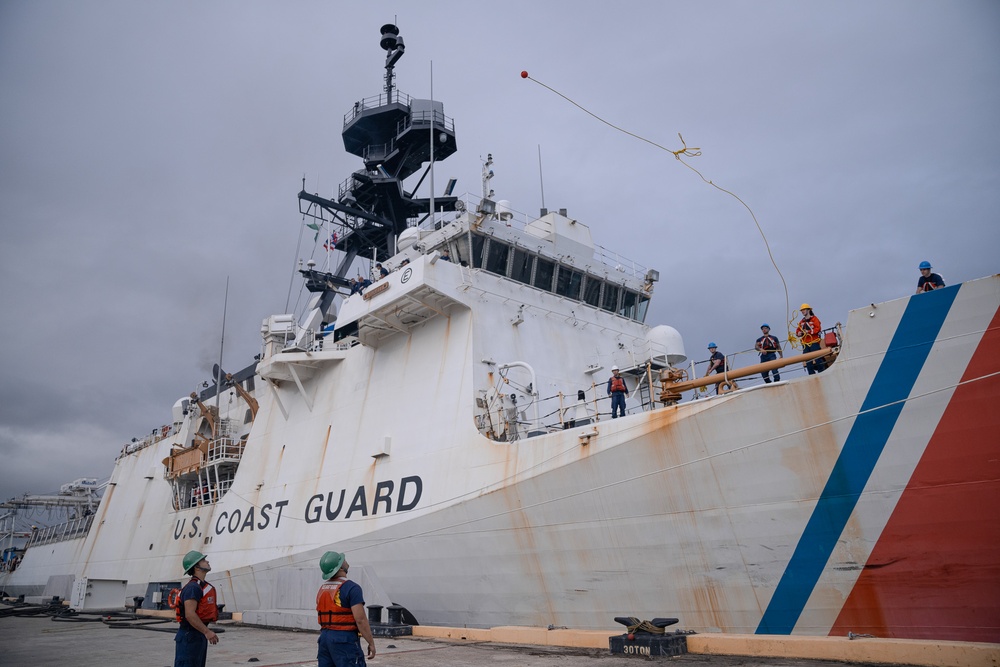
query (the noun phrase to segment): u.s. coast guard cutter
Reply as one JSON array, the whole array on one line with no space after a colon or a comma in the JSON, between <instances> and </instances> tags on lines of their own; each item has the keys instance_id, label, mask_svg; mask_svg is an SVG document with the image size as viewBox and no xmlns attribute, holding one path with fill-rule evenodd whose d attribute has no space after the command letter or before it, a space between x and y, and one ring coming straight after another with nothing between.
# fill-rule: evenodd
<instances>
[{"instance_id":1,"label":"u.s. coast guard cutter","mask_svg":"<svg viewBox=\"0 0 1000 667\"><path fill-rule=\"evenodd\" d=\"M313 298L304 315L274 315L264 320L260 361L175 404L171 422L121 452L97 510L33 536L18 566L0 577L7 593L56 594L86 603L86 591L110 581L114 597L147 596L147 605L180 578L180 557L191 548L210 554L222 602L251 622L313 628L318 556L330 548L347 552L371 602L399 603L424 624L612 627L615 615L678 616L686 629L746 633L846 634L1000 641L1000 278L994 276L854 311L827 349L830 370L809 377L786 370L787 381L738 389L708 399L684 401L686 352L676 330L644 323L657 275L594 244L590 227L560 211L523 219L489 191L490 163L485 164L483 197L417 198L402 182L456 151L455 126L438 101L413 99L395 89L392 67L404 50L395 26L383 27L387 82L382 95L357 102L344 118L344 146L365 161L332 198L300 192L300 207L328 239L339 265L300 267ZM611 420L604 384L613 365L622 367L631 393L627 417ZM361 287L347 279L360 257L383 263L391 273Z\"/></svg>"}]
</instances>

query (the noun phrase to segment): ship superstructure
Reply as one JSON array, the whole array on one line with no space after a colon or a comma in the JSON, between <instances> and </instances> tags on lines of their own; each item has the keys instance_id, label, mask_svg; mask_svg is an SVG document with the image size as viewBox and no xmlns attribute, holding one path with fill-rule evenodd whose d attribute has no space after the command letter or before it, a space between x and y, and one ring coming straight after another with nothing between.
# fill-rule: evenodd
<instances>
[{"instance_id":1,"label":"ship superstructure","mask_svg":"<svg viewBox=\"0 0 1000 667\"><path fill-rule=\"evenodd\" d=\"M329 548L347 552L370 603L403 605L422 623L467 626L526 625L613 629L615 615L677 616L686 629L748 633L847 634L996 641L1000 638L1000 521L973 512L1000 499L993 406L1000 397L1000 279L996 276L854 311L824 355L837 359L825 373L783 381L685 401L680 393L687 359L681 337L673 327L645 323L659 274L596 245L591 228L562 209L525 216L491 192L492 156L484 163L482 196L418 197L402 183L456 150L454 126L439 103L412 99L396 91L391 67L402 53L398 29L381 30L387 63L385 95L357 103L344 118L344 146L365 162L331 198L300 192L301 209L326 230L337 229L338 266L300 268L312 297L304 314L273 314L262 322L263 346L259 361L202 394L178 400L170 426L121 454L87 535L28 550L20 567L3 581L6 590L63 595L74 579L122 580L124 596L140 595L178 578L180 557L191 548L210 554L221 599L251 623L313 628L318 557ZM611 420L606 384L612 366L621 367L630 393L627 416ZM383 263L389 273L362 284L348 278L360 257Z\"/></svg>"}]
</instances>

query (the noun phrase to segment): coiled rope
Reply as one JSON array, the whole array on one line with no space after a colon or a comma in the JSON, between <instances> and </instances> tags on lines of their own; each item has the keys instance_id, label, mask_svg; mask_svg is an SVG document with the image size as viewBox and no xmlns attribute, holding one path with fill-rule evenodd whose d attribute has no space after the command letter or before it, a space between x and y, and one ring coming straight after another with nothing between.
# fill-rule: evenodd
<instances>
[{"instance_id":1,"label":"coiled rope","mask_svg":"<svg viewBox=\"0 0 1000 667\"><path fill-rule=\"evenodd\" d=\"M628 633L632 634L638 631L646 632L650 634L662 635L666 632L665 628L657 627L647 620L641 620L636 617L627 617L629 622L628 627Z\"/></svg>"}]
</instances>

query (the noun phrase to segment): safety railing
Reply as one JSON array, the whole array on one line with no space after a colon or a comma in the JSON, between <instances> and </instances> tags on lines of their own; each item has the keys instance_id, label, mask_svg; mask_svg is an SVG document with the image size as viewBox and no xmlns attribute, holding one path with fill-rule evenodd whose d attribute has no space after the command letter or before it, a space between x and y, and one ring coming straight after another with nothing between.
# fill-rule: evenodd
<instances>
[{"instance_id":1,"label":"safety railing","mask_svg":"<svg viewBox=\"0 0 1000 667\"><path fill-rule=\"evenodd\" d=\"M225 461L229 461L236 462L240 460L244 451L245 445L244 440L229 436L223 436L212 440L209 444L206 462L211 463Z\"/></svg>"},{"instance_id":2,"label":"safety railing","mask_svg":"<svg viewBox=\"0 0 1000 667\"><path fill-rule=\"evenodd\" d=\"M210 505L219 502L230 489L234 480L234 475L228 472L219 476L217 481L194 483L182 497L181 509Z\"/></svg>"},{"instance_id":3,"label":"safety railing","mask_svg":"<svg viewBox=\"0 0 1000 667\"><path fill-rule=\"evenodd\" d=\"M486 436L498 441L514 441L598 422L612 418L611 398L607 393L607 382L594 382L569 394L561 392L546 397L528 401L511 405L509 387L506 393L493 389L479 399L481 410L475 417L477 429ZM664 406L659 396L671 385L660 381L660 371L649 367L645 372L641 368L625 376L630 389L630 399L626 405L625 414L650 411ZM693 379L703 376L709 362L705 361L691 362L687 369L674 369L686 379ZM731 372L738 370L734 360L745 357L749 361L744 366L758 363L757 352L751 349L726 356ZM778 371L783 376L797 376L806 373L804 363L795 363L794 357L787 357L791 363ZM762 375L739 377L737 388L745 388L765 383ZM691 390L690 399L697 399L710 392L711 386ZM840 344L839 326L823 331L835 333ZM725 382L725 375L718 374L718 382ZM506 388L511 385L505 380Z\"/></svg>"},{"instance_id":4,"label":"safety railing","mask_svg":"<svg viewBox=\"0 0 1000 667\"><path fill-rule=\"evenodd\" d=\"M414 125L423 126L429 129L432 122L436 126L441 127L448 131L454 133L454 120L446 116L443 112L437 111L426 110L412 113L397 124L397 135L402 133L406 129Z\"/></svg>"},{"instance_id":5,"label":"safety railing","mask_svg":"<svg viewBox=\"0 0 1000 667\"><path fill-rule=\"evenodd\" d=\"M59 524L34 530L28 540L27 547L39 546L59 542L84 536L89 532L94 517L90 515Z\"/></svg>"},{"instance_id":6,"label":"safety railing","mask_svg":"<svg viewBox=\"0 0 1000 667\"><path fill-rule=\"evenodd\" d=\"M783 347L781 357L789 361L788 365L778 369L778 374L784 379L788 377L795 377L807 374L806 362L795 363L794 356L799 353L787 342ZM740 368L760 363L759 352L752 348L725 355L728 372L732 373ZM839 324L823 330L821 336L823 347L832 347L839 346L841 342L841 325ZM691 361L687 370L690 379L697 379L705 376L709 367L710 359ZM741 388L765 384L762 373L738 378L736 381ZM709 393L710 387L703 387L694 391L693 399ZM836 345L828 343L827 339L830 334L836 337ZM723 373L715 373L720 383L726 381ZM827 367L832 362L827 361ZM768 375L773 378L773 372Z\"/></svg>"},{"instance_id":7,"label":"safety railing","mask_svg":"<svg viewBox=\"0 0 1000 667\"><path fill-rule=\"evenodd\" d=\"M164 425L159 428L152 431L152 433L142 438L135 438L130 442L125 444L119 454L116 460L141 450L157 443L176 432L172 425Z\"/></svg>"},{"instance_id":8,"label":"safety railing","mask_svg":"<svg viewBox=\"0 0 1000 667\"><path fill-rule=\"evenodd\" d=\"M355 103L351 109L344 116L344 128L348 125L366 110L378 108L390 104L397 103L408 106L411 104L412 98L407 94L394 90L390 94L383 93L365 98Z\"/></svg>"}]
</instances>

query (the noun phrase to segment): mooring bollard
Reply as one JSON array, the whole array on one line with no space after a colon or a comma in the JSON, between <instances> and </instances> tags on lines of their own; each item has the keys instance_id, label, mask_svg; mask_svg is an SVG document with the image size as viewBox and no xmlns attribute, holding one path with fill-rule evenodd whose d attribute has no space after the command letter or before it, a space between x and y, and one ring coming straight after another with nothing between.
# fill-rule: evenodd
<instances>
[{"instance_id":1,"label":"mooring bollard","mask_svg":"<svg viewBox=\"0 0 1000 667\"><path fill-rule=\"evenodd\" d=\"M388 625L402 625L402 613L403 607L400 605L392 604L387 607L388 613Z\"/></svg>"},{"instance_id":2,"label":"mooring bollard","mask_svg":"<svg viewBox=\"0 0 1000 667\"><path fill-rule=\"evenodd\" d=\"M369 623L373 625L376 624L381 624L382 611L383 607L382 605L372 604L367 606Z\"/></svg>"},{"instance_id":3,"label":"mooring bollard","mask_svg":"<svg viewBox=\"0 0 1000 667\"><path fill-rule=\"evenodd\" d=\"M403 622L404 606L392 604L384 608L388 609L388 623L381 623L383 605L368 605L368 614L373 636L378 637L395 637L412 635L412 625Z\"/></svg>"},{"instance_id":4,"label":"mooring bollard","mask_svg":"<svg viewBox=\"0 0 1000 667\"><path fill-rule=\"evenodd\" d=\"M650 621L642 621L635 617L615 617L615 621L625 626L629 630L626 634L609 637L609 647L612 654L643 657L668 657L687 654L686 635L695 633L690 631L678 630L668 633L663 629L678 622L677 618L654 618Z\"/></svg>"}]
</instances>

